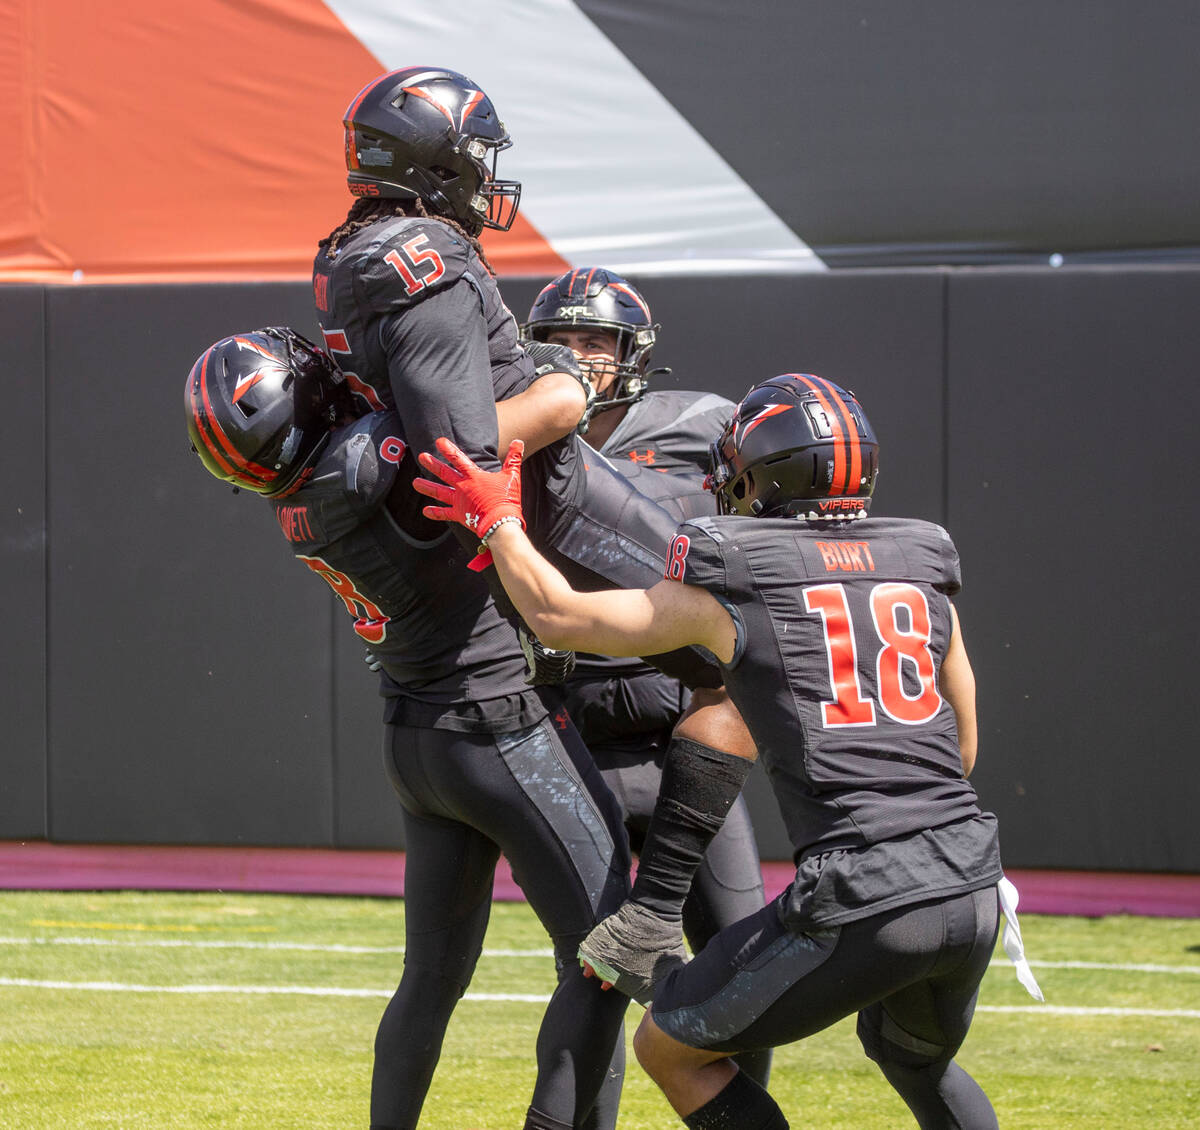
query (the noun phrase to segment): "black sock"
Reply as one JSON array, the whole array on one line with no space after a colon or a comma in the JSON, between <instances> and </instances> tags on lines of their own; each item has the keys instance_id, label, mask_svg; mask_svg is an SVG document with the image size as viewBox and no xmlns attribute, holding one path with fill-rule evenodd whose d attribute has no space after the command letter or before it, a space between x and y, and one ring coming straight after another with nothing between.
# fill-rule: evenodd
<instances>
[{"instance_id":1,"label":"black sock","mask_svg":"<svg viewBox=\"0 0 1200 1130\"><path fill-rule=\"evenodd\" d=\"M666 753L659 794L639 859L638 870L630 898L662 918L680 920L683 905L708 844L719 830L754 764L750 760L720 751L683 737L672 738Z\"/></svg>"},{"instance_id":2,"label":"black sock","mask_svg":"<svg viewBox=\"0 0 1200 1130\"><path fill-rule=\"evenodd\" d=\"M739 1071L725 1088L701 1107L681 1120L689 1130L789 1130L789 1124L777 1104L765 1090Z\"/></svg>"}]
</instances>

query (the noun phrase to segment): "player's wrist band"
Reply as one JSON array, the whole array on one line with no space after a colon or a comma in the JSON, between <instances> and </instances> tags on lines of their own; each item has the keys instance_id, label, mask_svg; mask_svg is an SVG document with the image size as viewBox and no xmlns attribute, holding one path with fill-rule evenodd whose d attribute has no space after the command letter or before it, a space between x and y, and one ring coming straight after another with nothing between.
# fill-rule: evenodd
<instances>
[{"instance_id":1,"label":"player's wrist band","mask_svg":"<svg viewBox=\"0 0 1200 1130\"><path fill-rule=\"evenodd\" d=\"M488 540L497 529L504 524L509 523L518 523L524 528L525 524L523 518L518 515L507 515L496 520L480 537L480 544L486 549Z\"/></svg>"}]
</instances>

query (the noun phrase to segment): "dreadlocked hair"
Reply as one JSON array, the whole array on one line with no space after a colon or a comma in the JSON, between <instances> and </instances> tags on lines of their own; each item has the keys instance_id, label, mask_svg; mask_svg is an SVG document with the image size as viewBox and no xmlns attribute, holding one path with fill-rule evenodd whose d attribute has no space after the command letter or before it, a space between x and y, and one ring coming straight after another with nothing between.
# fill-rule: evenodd
<instances>
[{"instance_id":1,"label":"dreadlocked hair","mask_svg":"<svg viewBox=\"0 0 1200 1130\"><path fill-rule=\"evenodd\" d=\"M335 257L342 244L358 232L377 222L396 216L411 216L416 215L444 223L456 230L470 245L485 267L493 277L497 274L486 255L478 238L470 234L461 223L452 218L430 213L419 197L407 198L359 198L355 200L344 221L318 243L318 248L331 258Z\"/></svg>"}]
</instances>

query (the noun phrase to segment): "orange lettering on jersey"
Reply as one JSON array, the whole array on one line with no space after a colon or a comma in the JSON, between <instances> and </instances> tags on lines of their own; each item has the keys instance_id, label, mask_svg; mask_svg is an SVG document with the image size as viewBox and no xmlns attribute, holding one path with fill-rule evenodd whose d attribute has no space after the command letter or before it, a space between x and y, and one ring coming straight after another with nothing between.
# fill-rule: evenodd
<instances>
[{"instance_id":1,"label":"orange lettering on jersey","mask_svg":"<svg viewBox=\"0 0 1200 1130\"><path fill-rule=\"evenodd\" d=\"M655 464L655 453L654 449L647 449L644 455L640 455L635 449L628 452L628 457L636 463L643 463L649 465Z\"/></svg>"},{"instance_id":2,"label":"orange lettering on jersey","mask_svg":"<svg viewBox=\"0 0 1200 1130\"><path fill-rule=\"evenodd\" d=\"M838 571L870 572L876 569L868 541L854 542L817 542L816 546L821 556L827 572Z\"/></svg>"},{"instance_id":3,"label":"orange lettering on jersey","mask_svg":"<svg viewBox=\"0 0 1200 1130\"><path fill-rule=\"evenodd\" d=\"M868 542L843 543L844 549L850 560L854 571L874 571L874 563L870 553Z\"/></svg>"},{"instance_id":4,"label":"orange lettering on jersey","mask_svg":"<svg viewBox=\"0 0 1200 1130\"><path fill-rule=\"evenodd\" d=\"M318 273L313 277L314 300L317 307L322 310L328 311L329 307L328 302L328 291L329 275Z\"/></svg>"},{"instance_id":5,"label":"orange lettering on jersey","mask_svg":"<svg viewBox=\"0 0 1200 1130\"><path fill-rule=\"evenodd\" d=\"M291 542L312 541L313 537L306 506L282 506L277 508L276 515L285 537Z\"/></svg>"}]
</instances>

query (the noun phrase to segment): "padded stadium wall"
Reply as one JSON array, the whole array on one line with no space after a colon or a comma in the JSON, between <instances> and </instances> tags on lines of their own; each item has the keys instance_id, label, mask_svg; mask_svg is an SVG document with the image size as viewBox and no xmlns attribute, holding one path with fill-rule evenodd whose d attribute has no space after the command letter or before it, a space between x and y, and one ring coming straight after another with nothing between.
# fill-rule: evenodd
<instances>
[{"instance_id":1,"label":"padded stadium wall","mask_svg":"<svg viewBox=\"0 0 1200 1130\"><path fill-rule=\"evenodd\" d=\"M1190 572L1197 539L1191 477L1200 339L1200 266L885 269L742 276L636 277L663 328L654 362L673 368L663 386L713 390L736 400L752 383L781 371L814 371L858 391L883 444L876 512L924 517L947 525L963 555L964 589L957 603L979 683L980 759L974 778L984 805L998 813L1009 867L1200 872L1194 809L1200 786L1190 702L1197 623ZM8 595L0 653L0 718L4 719L0 839L46 839L57 842L402 847L399 810L381 767L381 704L339 601L294 561L265 504L211 480L188 449L181 394L191 361L217 337L271 323L316 332L307 285L282 282L104 286L12 285L0 288L0 322L9 351L2 465L6 500L0 525L0 583ZM749 791L765 859L789 854L774 803L759 772ZM517 315L526 311L542 280L510 278L501 287Z\"/></svg>"}]
</instances>

